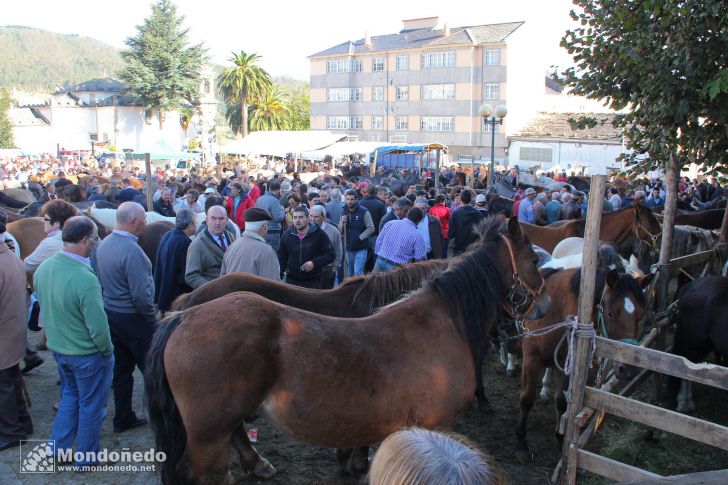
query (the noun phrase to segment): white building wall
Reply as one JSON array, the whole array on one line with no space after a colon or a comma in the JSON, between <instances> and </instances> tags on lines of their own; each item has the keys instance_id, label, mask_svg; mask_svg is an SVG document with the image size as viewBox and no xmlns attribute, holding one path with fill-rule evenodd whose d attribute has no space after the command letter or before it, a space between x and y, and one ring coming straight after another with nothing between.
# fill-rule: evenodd
<instances>
[{"instance_id":1,"label":"white building wall","mask_svg":"<svg viewBox=\"0 0 728 485\"><path fill-rule=\"evenodd\" d=\"M568 173L580 171L583 166L585 174L606 173L608 169L617 169L622 170L622 162L615 161L623 152L621 145L555 141L549 142L512 140L510 144L509 151L509 166L517 165L521 168L528 168L539 165L545 170L564 170ZM552 163L525 160L521 160L521 147L544 148L552 150Z\"/></svg>"}]
</instances>

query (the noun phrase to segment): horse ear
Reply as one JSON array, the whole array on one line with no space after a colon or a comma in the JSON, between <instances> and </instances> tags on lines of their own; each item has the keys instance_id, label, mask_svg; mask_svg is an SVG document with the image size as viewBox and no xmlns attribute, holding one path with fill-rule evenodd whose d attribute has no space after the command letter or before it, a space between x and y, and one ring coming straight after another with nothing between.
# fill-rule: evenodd
<instances>
[{"instance_id":1,"label":"horse ear","mask_svg":"<svg viewBox=\"0 0 728 485\"><path fill-rule=\"evenodd\" d=\"M523 239L523 235L521 229L520 224L515 216L509 219L508 225L508 229L509 233L514 240L519 241Z\"/></svg>"},{"instance_id":2,"label":"horse ear","mask_svg":"<svg viewBox=\"0 0 728 485\"><path fill-rule=\"evenodd\" d=\"M606 278L606 283L610 289L614 289L617 287L619 278L619 274L617 270L616 269L612 269L607 273Z\"/></svg>"},{"instance_id":3,"label":"horse ear","mask_svg":"<svg viewBox=\"0 0 728 485\"><path fill-rule=\"evenodd\" d=\"M635 278L643 289L647 287L652 280L654 279L655 275L655 273L648 273L650 274L642 275Z\"/></svg>"}]
</instances>

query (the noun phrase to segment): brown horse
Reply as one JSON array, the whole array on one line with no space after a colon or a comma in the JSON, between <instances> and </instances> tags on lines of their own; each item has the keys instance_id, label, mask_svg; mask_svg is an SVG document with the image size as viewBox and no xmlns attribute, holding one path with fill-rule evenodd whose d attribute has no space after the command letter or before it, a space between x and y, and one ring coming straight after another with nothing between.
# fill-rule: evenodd
<instances>
[{"instance_id":1,"label":"brown horse","mask_svg":"<svg viewBox=\"0 0 728 485\"><path fill-rule=\"evenodd\" d=\"M513 284L532 301L530 316L543 315L548 307L548 296L541 293L543 281L535 266L537 258L514 219L503 235L496 220L490 219L480 245L452 263L446 271L429 281L423 288L363 319L344 319L319 315L270 301L249 292L238 292L178 313L160 324L148 356L145 379L150 415L159 450L168 456L162 467L163 483L229 483L229 453L231 444L239 454L243 467L259 476L271 476L276 470L254 450L241 423L245 417L261 412L280 429L301 440L321 447L346 448L362 447L381 440L400 427L416 424L430 429L450 426L455 416L468 406L475 388L474 356L482 346ZM364 459L353 471L364 472L368 464Z\"/></svg>"},{"instance_id":2,"label":"brown horse","mask_svg":"<svg viewBox=\"0 0 728 485\"><path fill-rule=\"evenodd\" d=\"M639 202L635 202L632 206L615 211L604 213L601 220L599 240L603 242L615 244L623 257L628 257L632 251L634 242L639 239L654 249L658 249L657 243L661 233L661 227L652 211ZM585 220L575 220L563 223L557 227L547 226L543 227L526 223L521 223L524 233L532 243L551 253L558 242L568 237L584 237Z\"/></svg>"},{"instance_id":3,"label":"brown horse","mask_svg":"<svg viewBox=\"0 0 728 485\"><path fill-rule=\"evenodd\" d=\"M47 237L44 226L43 217L28 217L23 219L18 220L7 225L7 230L15 237L18 242L21 254L21 260L29 255L37 248L41 241ZM99 238L104 239L110 232L108 228L92 217L87 215L97 226Z\"/></svg>"},{"instance_id":4,"label":"brown horse","mask_svg":"<svg viewBox=\"0 0 728 485\"><path fill-rule=\"evenodd\" d=\"M155 267L156 257L160 241L164 235L175 227L174 224L168 221L157 221L146 225L143 230L138 239L138 243L142 248L144 252L150 260L153 268Z\"/></svg>"},{"instance_id":5,"label":"brown horse","mask_svg":"<svg viewBox=\"0 0 728 485\"><path fill-rule=\"evenodd\" d=\"M608 271L598 270L596 280L592 321L598 322L597 331L602 337L615 339L636 345L641 333L640 321L646 310L643 290L637 280L626 274L620 274L615 270ZM516 431L517 442L515 452L518 459L525 462L533 458L527 443L527 425L528 415L535 401L536 391L543 369L554 367L554 352L567 329L561 328L542 335L523 338L521 344L523 356L520 401L520 421ZM523 324L531 331L536 331L564 321L571 315L577 314L578 298L580 288L581 268L558 271L549 275L544 274L546 290L551 297L552 303L546 315L537 320L528 320ZM561 371L554 371L557 420L566 409L566 402L563 391L568 383L568 379ZM626 377L626 367L616 367L615 372L618 377ZM557 353L562 362L566 354L566 346L562 345ZM647 284L653 275L646 275L639 280L643 285Z\"/></svg>"}]
</instances>

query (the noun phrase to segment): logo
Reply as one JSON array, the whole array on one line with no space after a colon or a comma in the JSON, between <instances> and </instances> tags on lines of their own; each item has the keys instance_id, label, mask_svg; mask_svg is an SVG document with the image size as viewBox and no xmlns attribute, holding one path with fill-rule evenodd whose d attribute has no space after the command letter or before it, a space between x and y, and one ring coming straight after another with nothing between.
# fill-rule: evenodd
<instances>
[{"instance_id":1,"label":"logo","mask_svg":"<svg viewBox=\"0 0 728 485\"><path fill-rule=\"evenodd\" d=\"M20 460L21 464L20 469L20 473L55 473L55 440L21 440L20 445Z\"/></svg>"}]
</instances>

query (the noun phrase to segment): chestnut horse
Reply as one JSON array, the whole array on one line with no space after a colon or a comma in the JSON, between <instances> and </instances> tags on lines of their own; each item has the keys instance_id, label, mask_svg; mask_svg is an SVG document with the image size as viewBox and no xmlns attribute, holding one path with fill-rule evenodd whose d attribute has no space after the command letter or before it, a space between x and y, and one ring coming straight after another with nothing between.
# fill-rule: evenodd
<instances>
[{"instance_id":1,"label":"chestnut horse","mask_svg":"<svg viewBox=\"0 0 728 485\"><path fill-rule=\"evenodd\" d=\"M377 442L402 426L416 425L429 428L448 428L457 414L468 406L475 388L474 358L483 346L491 325L496 321L513 288L531 302L529 315L536 319L548 309L548 296L542 293L543 281L535 265L538 258L513 219L505 235L496 219L488 219L481 244L452 263L447 270L429 281L423 288L363 319L345 319L319 315L270 301L250 292L238 292L178 313L162 322L150 348L145 371L146 395L158 449L168 456L162 467L163 483L229 483L229 453L231 444L239 454L243 468L267 478L276 470L253 449L242 424L245 417L261 413L280 430L313 445L334 448L358 448ZM354 470L363 473L369 464L364 459Z\"/></svg>"},{"instance_id":2,"label":"chestnut horse","mask_svg":"<svg viewBox=\"0 0 728 485\"><path fill-rule=\"evenodd\" d=\"M614 270L607 271L599 269L597 273L592 321L598 322L597 333L602 337L615 339L636 345L641 334L640 322L646 310L644 294L640 284L645 285L652 279L652 274L642 277L638 280ZM517 442L515 453L519 461L525 462L533 458L527 443L527 425L528 415L534 403L537 386L544 368L554 367L554 354L567 329L561 328L542 335L524 337L521 342L523 356L520 399L520 421L516 431ZM571 315L577 314L581 275L581 267L548 273L544 273L546 290L550 296L552 303L546 315L537 320L526 320L523 325L530 331L536 331L564 321ZM563 392L569 380L561 371L553 371L557 421L566 409L566 400ZM558 348L558 359L563 361L566 354L566 344ZM618 377L626 377L626 367L616 367L615 372ZM542 395L547 396L548 392L545 387Z\"/></svg>"},{"instance_id":3,"label":"chestnut horse","mask_svg":"<svg viewBox=\"0 0 728 485\"><path fill-rule=\"evenodd\" d=\"M601 220L599 238L602 242L615 244L623 257L628 257L632 251L634 242L639 239L654 249L660 249L657 245L658 240L661 235L661 227L652 211L641 203L637 202L631 206L616 211L604 213ZM575 220L562 223L558 227L548 226L539 226L526 223L521 223L524 233L532 243L551 253L558 242L568 237L584 237L585 220Z\"/></svg>"}]
</instances>

